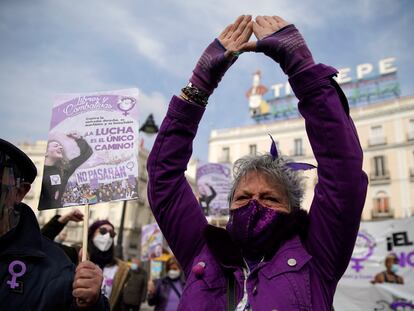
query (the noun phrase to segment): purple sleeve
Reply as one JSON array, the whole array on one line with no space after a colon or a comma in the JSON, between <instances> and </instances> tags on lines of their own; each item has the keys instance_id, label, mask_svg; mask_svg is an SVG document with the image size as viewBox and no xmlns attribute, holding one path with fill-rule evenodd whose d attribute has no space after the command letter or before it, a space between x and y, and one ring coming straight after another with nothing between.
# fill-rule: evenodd
<instances>
[{"instance_id":1,"label":"purple sleeve","mask_svg":"<svg viewBox=\"0 0 414 311\"><path fill-rule=\"evenodd\" d=\"M358 231L366 194L368 181L366 174L362 170L363 154L354 124L349 114L349 107L345 96L337 83L331 78L338 72L333 68L320 64L312 67L298 74L289 80L293 90L299 99L299 111L304 118L308 137L318 164L318 182L315 188L314 196L310 211L310 228L306 246L323 276L330 280L338 281L346 269L352 254Z\"/></svg>"},{"instance_id":2,"label":"purple sleeve","mask_svg":"<svg viewBox=\"0 0 414 311\"><path fill-rule=\"evenodd\" d=\"M202 232L207 223L197 200L184 175L189 160L192 153L192 143L197 131L198 124L203 114L205 109L200 106L189 103L175 96L171 100L167 114L161 126L155 142L148 159L147 168L149 174L148 195L149 202L154 215L168 243L187 276L189 275L193 258L200 252L205 243Z\"/></svg>"}]
</instances>

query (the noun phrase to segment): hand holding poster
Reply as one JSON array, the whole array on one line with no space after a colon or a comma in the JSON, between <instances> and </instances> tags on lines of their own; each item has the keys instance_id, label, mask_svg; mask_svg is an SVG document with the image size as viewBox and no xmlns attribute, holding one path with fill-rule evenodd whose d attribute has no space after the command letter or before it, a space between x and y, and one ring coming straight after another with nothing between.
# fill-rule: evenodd
<instances>
[{"instance_id":1,"label":"hand holding poster","mask_svg":"<svg viewBox=\"0 0 414 311\"><path fill-rule=\"evenodd\" d=\"M92 204L117 200L133 199L137 197L138 157L138 111L137 107L138 89L133 89L87 94L67 94L56 97L52 113L52 117L45 159L39 210L75 205Z\"/></svg>"},{"instance_id":2,"label":"hand holding poster","mask_svg":"<svg viewBox=\"0 0 414 311\"><path fill-rule=\"evenodd\" d=\"M214 216L228 215L228 202L227 200L231 185L231 169L229 164L209 163L200 163L197 167L196 178L200 205L205 215Z\"/></svg>"}]
</instances>

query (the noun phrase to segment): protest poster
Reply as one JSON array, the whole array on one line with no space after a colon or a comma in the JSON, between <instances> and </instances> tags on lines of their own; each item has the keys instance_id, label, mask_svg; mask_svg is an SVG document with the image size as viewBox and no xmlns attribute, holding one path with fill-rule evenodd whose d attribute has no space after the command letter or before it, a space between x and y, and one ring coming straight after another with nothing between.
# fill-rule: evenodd
<instances>
[{"instance_id":1,"label":"protest poster","mask_svg":"<svg viewBox=\"0 0 414 311\"><path fill-rule=\"evenodd\" d=\"M120 200L136 199L138 195L138 110L137 106L138 94L138 89L126 89L122 90L82 94L63 94L55 97L52 113L43 173L42 186L38 209L40 210L78 205L83 205Z\"/></svg>"},{"instance_id":2,"label":"protest poster","mask_svg":"<svg viewBox=\"0 0 414 311\"><path fill-rule=\"evenodd\" d=\"M232 178L231 173L231 168L230 164L212 163L204 163L200 162L197 166L196 175L196 180L198 192L198 197L200 205L205 215L212 216L219 216L228 215L228 195L231 188L231 182Z\"/></svg>"},{"instance_id":3,"label":"protest poster","mask_svg":"<svg viewBox=\"0 0 414 311\"><path fill-rule=\"evenodd\" d=\"M350 263L345 273L339 283L337 289L334 299L334 306L336 311L371 310L414 310L414 216L409 218L385 220L383 221L362 222L360 228ZM386 270L385 263L385 257L391 253L396 255L398 259L398 269L395 273L403 278L404 284L380 283L372 284L371 282L377 274Z\"/></svg>"},{"instance_id":4,"label":"protest poster","mask_svg":"<svg viewBox=\"0 0 414 311\"><path fill-rule=\"evenodd\" d=\"M147 261L154 258L161 256L162 252L162 248L163 238L161 231L157 223L154 223L142 226L141 245L141 261Z\"/></svg>"},{"instance_id":5,"label":"protest poster","mask_svg":"<svg viewBox=\"0 0 414 311\"><path fill-rule=\"evenodd\" d=\"M150 278L154 280L154 279L158 279L161 278L161 277L163 270L164 263L161 261L152 260L150 266Z\"/></svg>"}]
</instances>

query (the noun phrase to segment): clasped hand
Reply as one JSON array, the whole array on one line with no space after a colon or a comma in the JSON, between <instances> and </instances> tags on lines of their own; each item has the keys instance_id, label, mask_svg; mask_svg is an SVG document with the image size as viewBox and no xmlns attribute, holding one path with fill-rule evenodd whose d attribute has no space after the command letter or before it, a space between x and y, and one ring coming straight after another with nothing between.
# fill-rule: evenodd
<instances>
[{"instance_id":1,"label":"clasped hand","mask_svg":"<svg viewBox=\"0 0 414 311\"><path fill-rule=\"evenodd\" d=\"M277 16L258 16L253 22L251 15L242 15L237 18L235 22L227 26L219 36L218 39L226 50L225 55L227 58L231 58L243 52L252 51L256 51L257 41L249 41L250 38L253 32L255 36L259 41L290 24L288 22Z\"/></svg>"},{"instance_id":2,"label":"clasped hand","mask_svg":"<svg viewBox=\"0 0 414 311\"><path fill-rule=\"evenodd\" d=\"M313 65L313 61L312 56L302 36L296 28L278 16L259 16L253 21L251 15L243 15L237 18L235 22L227 26L217 39L212 42L206 49L200 58L189 81L196 87L204 91L207 95L211 95L226 72L241 53L249 51L263 53L271 58L280 65L282 69L288 76L292 76L297 73ZM254 33L258 41L249 41L250 37Z\"/></svg>"}]
</instances>

